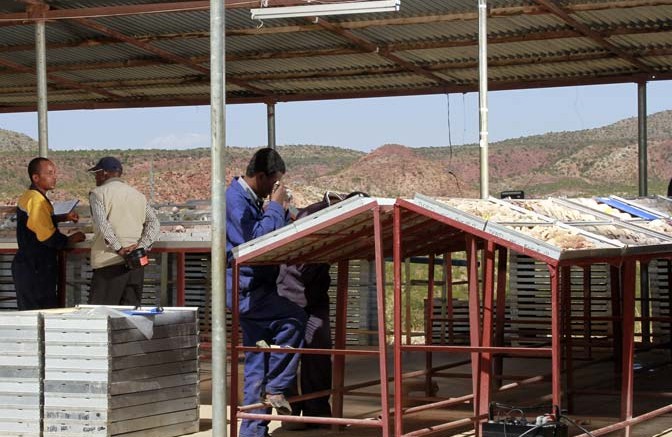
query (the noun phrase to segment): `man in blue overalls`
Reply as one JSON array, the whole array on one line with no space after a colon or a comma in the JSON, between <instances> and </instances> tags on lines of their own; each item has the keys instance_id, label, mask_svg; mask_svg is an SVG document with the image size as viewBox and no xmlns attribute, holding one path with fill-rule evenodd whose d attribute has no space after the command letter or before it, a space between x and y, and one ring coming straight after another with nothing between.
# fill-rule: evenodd
<instances>
[{"instance_id":1,"label":"man in blue overalls","mask_svg":"<svg viewBox=\"0 0 672 437\"><path fill-rule=\"evenodd\" d=\"M234 247L278 229L286 224L286 210L288 206L287 192L281 180L286 170L283 160L275 150L265 147L254 154L243 176L234 178L226 191L227 235L227 266L231 261ZM302 347L305 325L307 318L305 311L296 304L277 294L276 281L279 269L274 266L245 266L240 268L239 281L239 310L244 346L254 346L260 341L284 347ZM291 414L291 408L284 396L295 383L299 354L269 354L261 352L246 352L244 371L244 405L262 402L275 408L278 414ZM265 437L268 433L268 421L254 420L243 420L240 429L240 437ZM227 306L231 309L232 270L229 266L227 270ZM255 413L270 413L270 408L251 411ZM269 196L271 201L264 207L264 199Z\"/></svg>"}]
</instances>

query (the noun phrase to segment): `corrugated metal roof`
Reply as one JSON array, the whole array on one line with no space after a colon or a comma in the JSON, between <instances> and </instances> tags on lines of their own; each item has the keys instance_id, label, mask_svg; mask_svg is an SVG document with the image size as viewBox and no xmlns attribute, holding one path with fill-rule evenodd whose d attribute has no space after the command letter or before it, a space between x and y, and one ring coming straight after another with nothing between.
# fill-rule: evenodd
<instances>
[{"instance_id":1,"label":"corrugated metal roof","mask_svg":"<svg viewBox=\"0 0 672 437\"><path fill-rule=\"evenodd\" d=\"M304 18L252 21L248 10L226 1L228 103L364 97L474 91L478 88L477 2L473 0L402 0L399 13L340 15L316 21ZM49 0L47 36L51 110L96 107L153 106L209 103L209 2L184 1L185 11L174 7L178 0ZM488 0L489 86L491 90L598 83L635 82L672 79L672 0L574 0L553 2L572 19L545 8L543 0ZM26 10L19 2L0 2L0 112L35 110L34 27L28 19L8 21ZM76 82L67 86L59 79Z\"/></svg>"}]
</instances>

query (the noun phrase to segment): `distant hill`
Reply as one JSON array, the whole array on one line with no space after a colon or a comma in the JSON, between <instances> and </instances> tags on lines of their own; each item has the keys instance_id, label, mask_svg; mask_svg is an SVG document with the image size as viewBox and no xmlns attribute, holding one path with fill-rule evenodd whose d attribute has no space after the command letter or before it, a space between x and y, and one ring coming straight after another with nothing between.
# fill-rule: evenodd
<instances>
[{"instance_id":1,"label":"distant hill","mask_svg":"<svg viewBox=\"0 0 672 437\"><path fill-rule=\"evenodd\" d=\"M474 197L479 195L479 147L475 145L417 148L388 144L368 153L337 147L309 145L291 145L278 148L288 166L286 181L300 206L317 200L325 190L349 191L356 190L368 192L372 195L389 197L411 196L416 192L440 196ZM523 189L530 198L554 195L581 196L612 194L637 194L637 118L629 118L604 127L570 132L555 132L491 143L489 151L490 191L493 195L508 189ZM94 184L93 177L84 171L104 155L118 156L124 164L126 179L157 203L181 203L191 199L210 199L210 150L203 148L188 150L130 150L52 151L49 156L57 163L59 171L58 189L50 196L55 199L77 197L86 202L87 193ZM24 135L0 129L0 203L12 205L27 185L25 166L37 149L35 141ZM672 175L672 111L665 111L649 116L648 123L649 192L663 194ZM253 149L228 146L226 150L226 178L243 173Z\"/></svg>"},{"instance_id":2,"label":"distant hill","mask_svg":"<svg viewBox=\"0 0 672 437\"><path fill-rule=\"evenodd\" d=\"M36 141L30 137L24 134L8 130L0 129L0 151L30 151L37 150L38 146Z\"/></svg>"}]
</instances>

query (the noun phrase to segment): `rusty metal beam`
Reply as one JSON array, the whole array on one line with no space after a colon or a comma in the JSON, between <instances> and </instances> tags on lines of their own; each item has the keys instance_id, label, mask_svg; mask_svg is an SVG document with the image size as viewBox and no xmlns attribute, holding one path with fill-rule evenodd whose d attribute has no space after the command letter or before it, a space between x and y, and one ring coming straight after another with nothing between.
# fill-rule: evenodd
<instances>
[{"instance_id":1,"label":"rusty metal beam","mask_svg":"<svg viewBox=\"0 0 672 437\"><path fill-rule=\"evenodd\" d=\"M448 85L451 83L442 77L434 73L405 60L389 52L381 51L378 45L345 29L322 18L316 18L317 24L326 30L338 35L349 41L367 53L373 53L382 57L394 63L415 74L426 77L435 82L441 85Z\"/></svg>"},{"instance_id":2,"label":"rusty metal beam","mask_svg":"<svg viewBox=\"0 0 672 437\"><path fill-rule=\"evenodd\" d=\"M46 74L49 81L62 86L86 91L90 93L96 94L116 100L124 97L101 88L83 84L51 74ZM0 65L8 68L14 71L35 75L35 71L31 68L9 61L4 59L0 59Z\"/></svg>"},{"instance_id":3,"label":"rusty metal beam","mask_svg":"<svg viewBox=\"0 0 672 437\"><path fill-rule=\"evenodd\" d=\"M91 29L108 36L158 56L173 63L185 65L194 70L207 75L210 73L209 68L204 67L194 62L189 59L169 52L146 42L140 41L132 37L128 36L109 27L95 21L87 19L77 19L73 21L82 26Z\"/></svg>"},{"instance_id":4,"label":"rusty metal beam","mask_svg":"<svg viewBox=\"0 0 672 437\"><path fill-rule=\"evenodd\" d=\"M344 22L338 23L342 28L350 30L372 27L399 25L411 25L420 24L473 21L479 19L476 11L466 13L455 13L415 16L416 17L402 17ZM640 7L661 6L667 6L672 5L672 0L627 0L599 3L589 3L568 5L564 8L570 12L586 12L613 9L628 9ZM320 31L320 26L313 24L300 25L264 27L260 29L253 28L232 30L227 31L227 36L236 36ZM493 7L489 9L489 18L512 17L523 15L548 15L552 13L540 5L527 5L526 6L504 7Z\"/></svg>"},{"instance_id":5,"label":"rusty metal beam","mask_svg":"<svg viewBox=\"0 0 672 437\"><path fill-rule=\"evenodd\" d=\"M170 2L149 4L51 10L45 14L44 19L51 20L74 18L109 17L147 14L188 12L209 10L209 1L205 0L198 1ZM364 20L341 24L343 28L350 29L378 26L414 24L437 23L454 21L477 20L477 12L428 15L413 17L399 17L388 19ZM595 3L591 2L568 5L564 8L570 13L614 9L626 9L643 7L672 5L672 0L622 0L609 2ZM526 14L533 15L541 15L549 13L544 7L532 5L509 7L496 7L489 9L490 18L518 16ZM237 31L236 35L274 33L321 30L319 26L312 25L286 26L267 27L260 29L253 28ZM33 18L25 12L0 14L0 25L19 25L32 24ZM259 6L259 0L225 0L226 9L248 9ZM288 6L305 4L305 0L271 0L269 6ZM16 0L29 4L35 0ZM235 35L227 31L227 36Z\"/></svg>"},{"instance_id":6,"label":"rusty metal beam","mask_svg":"<svg viewBox=\"0 0 672 437\"><path fill-rule=\"evenodd\" d=\"M462 93L473 92L477 90L477 84L453 85L447 87L426 87L379 91L337 92L332 94L318 93L300 93L274 96L274 101L281 102L315 101L322 100L411 96L453 93ZM617 76L576 78L572 77L548 80L522 81L509 81L491 82L489 87L491 91L550 88L557 87L630 83L645 81L672 80L672 73L659 73L654 77L642 73L637 74L622 74ZM71 103L52 103L49 107L50 111L57 110L98 109L183 106L209 105L209 95L186 95L181 97L161 98L130 98L126 100L108 101L86 101ZM233 104L264 103L268 102L268 97L252 96L243 96L235 92L227 95L227 103ZM0 103L0 113L33 112L37 109L35 105L9 105Z\"/></svg>"},{"instance_id":7,"label":"rusty metal beam","mask_svg":"<svg viewBox=\"0 0 672 437\"><path fill-rule=\"evenodd\" d=\"M552 0L533 0L538 4L543 7L568 24L577 31L595 42L602 47L619 57L629 62L643 72L655 74L655 70L651 67L645 64L619 47L608 41L598 32L592 29L584 23L579 21L573 17L564 9L558 5Z\"/></svg>"},{"instance_id":8,"label":"rusty metal beam","mask_svg":"<svg viewBox=\"0 0 672 437\"><path fill-rule=\"evenodd\" d=\"M189 59L172 53L155 46L151 44L126 35L111 28L95 21L85 18L73 18L72 16L62 17L70 19L82 26L96 31L110 37L144 50L170 62L186 66L196 71L205 75L210 75L210 69L203 66ZM272 94L267 91L238 80L233 79L228 81L240 87L247 89L262 96L268 96ZM180 5L187 7L189 6L185 3L170 4L177 10L184 10L177 7ZM51 11L44 11L41 15L46 16ZM209 0L206 7L209 11ZM130 6L128 8L133 9L137 6ZM34 0L18 0L21 1L36 1ZM167 12L170 10L166 9L163 11ZM197 7L193 4L192 7Z\"/></svg>"}]
</instances>

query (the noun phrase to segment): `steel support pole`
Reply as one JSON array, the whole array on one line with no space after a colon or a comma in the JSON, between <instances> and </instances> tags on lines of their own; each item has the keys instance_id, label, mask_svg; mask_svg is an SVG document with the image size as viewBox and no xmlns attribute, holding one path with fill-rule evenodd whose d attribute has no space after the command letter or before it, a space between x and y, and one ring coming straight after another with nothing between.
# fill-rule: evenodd
<instances>
[{"instance_id":1,"label":"steel support pole","mask_svg":"<svg viewBox=\"0 0 672 437\"><path fill-rule=\"evenodd\" d=\"M46 66L46 24L44 20L38 20L36 23L35 33L36 53L37 94L38 100L37 104L38 112L38 132L39 156L44 157L48 157L48 116L47 93Z\"/></svg>"},{"instance_id":2,"label":"steel support pole","mask_svg":"<svg viewBox=\"0 0 672 437\"><path fill-rule=\"evenodd\" d=\"M224 437L228 436L226 412L227 405L226 368L227 355L226 348L226 315L225 310L226 282L225 278L226 266L226 207L225 184L225 159L224 152L226 144L225 135L225 63L224 59L225 47L225 26L224 3L219 0L210 0L210 23L211 115L211 190L212 208L211 291L212 313L212 433L213 437ZM232 362L232 374L237 371L237 362ZM232 421L232 428L237 425L236 421ZM232 335L237 335L235 330Z\"/></svg>"},{"instance_id":3,"label":"steel support pole","mask_svg":"<svg viewBox=\"0 0 672 437\"><path fill-rule=\"evenodd\" d=\"M402 283L401 264L402 260L401 241L401 211L399 206L395 204L393 211L393 309L393 323L394 345L393 349L394 369L394 427L395 437L400 437L403 433L403 409L402 376L403 372L402 353L402 332L401 328L402 320L401 311L402 301Z\"/></svg>"},{"instance_id":4,"label":"steel support pole","mask_svg":"<svg viewBox=\"0 0 672 437\"><path fill-rule=\"evenodd\" d=\"M267 103L267 125L268 143L268 147L273 148L271 149L276 149L276 136L275 113L275 103Z\"/></svg>"},{"instance_id":5,"label":"steel support pole","mask_svg":"<svg viewBox=\"0 0 672 437\"><path fill-rule=\"evenodd\" d=\"M564 355L566 378L566 389L567 394L565 406L570 413L573 413L573 407L571 391L573 387L574 380L573 371L573 362L572 311L571 278L571 266L562 266L560 269L560 295L561 309L560 313L562 318L561 323L561 339L564 338Z\"/></svg>"},{"instance_id":6,"label":"steel support pole","mask_svg":"<svg viewBox=\"0 0 672 437\"><path fill-rule=\"evenodd\" d=\"M374 208L374 239L376 270L377 307L378 329L379 366L381 385L381 415L382 437L389 437L390 428L389 418L390 414L387 363L387 358L386 337L387 333L385 319L385 261L383 249L382 221L380 211L380 205ZM396 414L402 414L399 410Z\"/></svg>"},{"instance_id":7,"label":"steel support pole","mask_svg":"<svg viewBox=\"0 0 672 437\"><path fill-rule=\"evenodd\" d=\"M478 255L477 242L475 237L471 235L466 235L466 253L468 270L467 274L468 280L469 327L470 345L471 348L477 348L481 345L480 310L478 267ZM480 403L480 378L481 352L471 352L472 378L472 386L474 398L473 406L474 416L478 416ZM479 434L479 426L475 426L475 430L477 437Z\"/></svg>"},{"instance_id":8,"label":"steel support pole","mask_svg":"<svg viewBox=\"0 0 672 437\"><path fill-rule=\"evenodd\" d=\"M479 123L480 127L479 132L480 160L480 188L481 198L486 199L489 195L489 181L488 172L489 168L488 159L488 111L487 94L488 90L487 77L487 9L486 0L478 0L478 21L479 43Z\"/></svg>"},{"instance_id":9,"label":"steel support pole","mask_svg":"<svg viewBox=\"0 0 672 437\"><path fill-rule=\"evenodd\" d=\"M435 267L435 254L430 254L428 261L428 303L426 307L425 322L425 344L430 345L433 343L432 338L433 334L434 316L434 307ZM425 354L425 369L426 373L425 378L425 396L429 397L434 395L432 388L433 370L433 356L431 351L427 351Z\"/></svg>"},{"instance_id":10,"label":"steel support pole","mask_svg":"<svg viewBox=\"0 0 672 437\"><path fill-rule=\"evenodd\" d=\"M561 333L560 324L561 322L559 313L560 307L560 291L559 274L557 266L548 265L550 275L551 289L551 314L552 356L551 373L552 403L562 409L561 402L561 344L560 337Z\"/></svg>"},{"instance_id":11,"label":"steel support pole","mask_svg":"<svg viewBox=\"0 0 672 437\"><path fill-rule=\"evenodd\" d=\"M639 196L648 196L648 186L647 184L648 176L647 136L647 123L646 82L637 83L638 89L638 152Z\"/></svg>"},{"instance_id":12,"label":"steel support pole","mask_svg":"<svg viewBox=\"0 0 672 437\"><path fill-rule=\"evenodd\" d=\"M499 246L498 251L497 276L496 282L497 286L496 293L495 346L504 347L504 336L506 311L506 291L507 277L508 249ZM498 355L494 359L494 377L495 388L500 388L504 382L501 378L503 372L504 356Z\"/></svg>"},{"instance_id":13,"label":"steel support pole","mask_svg":"<svg viewBox=\"0 0 672 437\"><path fill-rule=\"evenodd\" d=\"M495 254L496 248L495 243L491 241L487 241L484 253L484 269L483 296L483 316L481 339L481 346L486 347L492 347L494 299L495 279ZM487 414L491 396L492 357L492 353L482 353L480 361L480 381L479 406L478 415ZM482 421L479 421L479 431L482 435Z\"/></svg>"}]
</instances>

